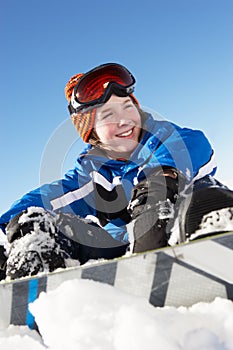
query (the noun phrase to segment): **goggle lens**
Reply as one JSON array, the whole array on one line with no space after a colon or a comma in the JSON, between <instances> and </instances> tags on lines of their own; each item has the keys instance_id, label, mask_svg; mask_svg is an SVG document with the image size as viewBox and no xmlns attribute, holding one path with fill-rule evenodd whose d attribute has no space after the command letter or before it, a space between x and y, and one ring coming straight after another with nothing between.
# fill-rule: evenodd
<instances>
[{"instance_id":1,"label":"goggle lens","mask_svg":"<svg viewBox=\"0 0 233 350\"><path fill-rule=\"evenodd\" d=\"M127 92L127 88L133 87L135 83L135 79L133 76L125 67L118 64L106 64L98 67L90 71L83 76L75 87L74 90L74 97L76 101L80 104L89 104L100 103L102 98L104 97L111 84L117 85L123 89ZM131 90L129 93L133 92Z\"/></svg>"}]
</instances>

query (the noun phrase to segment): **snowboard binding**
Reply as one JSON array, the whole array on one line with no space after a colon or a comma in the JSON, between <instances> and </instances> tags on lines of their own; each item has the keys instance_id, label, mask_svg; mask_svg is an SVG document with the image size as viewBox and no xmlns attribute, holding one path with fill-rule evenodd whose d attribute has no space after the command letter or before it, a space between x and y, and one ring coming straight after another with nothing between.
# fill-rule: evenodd
<instances>
[{"instance_id":1,"label":"snowboard binding","mask_svg":"<svg viewBox=\"0 0 233 350\"><path fill-rule=\"evenodd\" d=\"M200 180L194 185L193 191L184 198L180 206L178 214L179 220L180 242L188 241L200 238L204 236L209 236L217 234L219 232L227 232L233 230L233 191L232 191L211 177L207 177Z\"/></svg>"}]
</instances>

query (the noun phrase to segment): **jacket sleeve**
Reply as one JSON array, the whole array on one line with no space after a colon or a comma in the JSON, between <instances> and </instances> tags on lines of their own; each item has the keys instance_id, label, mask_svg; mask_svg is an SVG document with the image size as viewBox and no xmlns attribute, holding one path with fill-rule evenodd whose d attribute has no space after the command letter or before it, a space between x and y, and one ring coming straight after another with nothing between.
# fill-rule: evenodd
<instances>
[{"instance_id":1,"label":"jacket sleeve","mask_svg":"<svg viewBox=\"0 0 233 350\"><path fill-rule=\"evenodd\" d=\"M0 218L0 227L5 233L5 228L7 224L13 217L21 212L31 206L42 207L48 210L56 210L53 205L53 201L56 201L56 199L65 198L62 205L58 209L66 211L74 211L82 217L82 211L86 211L85 203L81 205L78 203L73 204L73 208L69 207L69 203L66 199L69 194L72 198L72 194L78 189L79 185L85 184L85 182L88 182L88 178L82 174L78 174L77 170L73 169L66 174L63 179L53 182L50 184L45 184L38 188L27 193L21 198L15 202L13 204L9 210L3 214ZM80 199L75 202L79 202L83 198L78 198Z\"/></svg>"},{"instance_id":2,"label":"jacket sleeve","mask_svg":"<svg viewBox=\"0 0 233 350\"><path fill-rule=\"evenodd\" d=\"M185 175L188 181L192 181L198 178L203 177L207 175L214 175L216 171L215 153L210 143L205 135L202 131L198 130L194 130L186 128L179 128L177 127L174 131L171 138L166 141L164 145L168 150L174 160L174 163L179 170Z\"/></svg>"},{"instance_id":3,"label":"jacket sleeve","mask_svg":"<svg viewBox=\"0 0 233 350\"><path fill-rule=\"evenodd\" d=\"M156 146L150 161L149 167L154 168L157 166L171 166L181 171L185 176L188 182L193 181L198 178L208 175L214 175L216 171L216 166L214 154L214 151L205 135L202 131L178 127L177 125L170 123L163 122L159 129L160 135L156 132L152 137L152 141Z\"/></svg>"}]
</instances>

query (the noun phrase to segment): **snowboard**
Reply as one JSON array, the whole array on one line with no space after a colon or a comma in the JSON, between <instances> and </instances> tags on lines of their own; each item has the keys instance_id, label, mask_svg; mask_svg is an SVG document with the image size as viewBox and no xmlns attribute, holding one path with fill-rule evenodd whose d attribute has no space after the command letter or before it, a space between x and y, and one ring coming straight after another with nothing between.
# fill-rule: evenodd
<instances>
[{"instance_id":1,"label":"snowboard","mask_svg":"<svg viewBox=\"0 0 233 350\"><path fill-rule=\"evenodd\" d=\"M216 296L233 300L233 231L226 233L221 233L214 236L202 238L193 242L185 243L172 247L167 247L144 253L133 254L110 260L101 260L89 262L84 265L57 270L51 273L42 273L36 276L10 281L5 280L0 282L0 327L6 327L11 324L16 325L26 325L33 329L37 328L33 316L29 310L29 304L39 297L40 292L47 292L54 289L64 281L75 279L89 279L109 284L120 290L133 295L143 297L156 307L171 306L177 307L182 306L190 306L198 302L212 302Z\"/></svg>"}]
</instances>

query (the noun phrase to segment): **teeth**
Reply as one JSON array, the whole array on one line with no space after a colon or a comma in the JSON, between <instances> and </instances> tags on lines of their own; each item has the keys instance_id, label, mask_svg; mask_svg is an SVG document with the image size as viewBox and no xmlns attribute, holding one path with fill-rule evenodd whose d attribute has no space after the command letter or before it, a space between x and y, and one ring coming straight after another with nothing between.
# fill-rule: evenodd
<instances>
[{"instance_id":1,"label":"teeth","mask_svg":"<svg viewBox=\"0 0 233 350\"><path fill-rule=\"evenodd\" d=\"M128 131L119 135L120 136L124 136L125 137L130 135L131 133L132 135L132 129Z\"/></svg>"}]
</instances>

